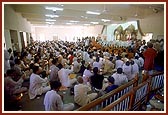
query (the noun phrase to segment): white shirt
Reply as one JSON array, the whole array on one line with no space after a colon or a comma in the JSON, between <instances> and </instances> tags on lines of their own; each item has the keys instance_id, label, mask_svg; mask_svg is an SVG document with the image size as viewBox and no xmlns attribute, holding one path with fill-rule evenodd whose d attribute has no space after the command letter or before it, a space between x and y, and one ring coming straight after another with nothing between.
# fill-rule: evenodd
<instances>
[{"instance_id":1,"label":"white shirt","mask_svg":"<svg viewBox=\"0 0 168 115\"><path fill-rule=\"evenodd\" d=\"M116 69L121 68L122 68L122 67L124 63L122 60L116 60L115 63L115 67Z\"/></svg>"},{"instance_id":2,"label":"white shirt","mask_svg":"<svg viewBox=\"0 0 168 115\"><path fill-rule=\"evenodd\" d=\"M84 51L83 54L83 60L87 61L88 58L89 60L89 56L88 52Z\"/></svg>"},{"instance_id":3,"label":"white shirt","mask_svg":"<svg viewBox=\"0 0 168 115\"><path fill-rule=\"evenodd\" d=\"M128 79L126 75L125 74L121 74L115 73L111 76L115 79L115 83L114 84L119 86L126 83L127 81L128 83Z\"/></svg>"},{"instance_id":4,"label":"white shirt","mask_svg":"<svg viewBox=\"0 0 168 115\"><path fill-rule=\"evenodd\" d=\"M85 69L83 75L84 76L88 76L89 77L93 75L93 73L91 73L91 71L87 69Z\"/></svg>"},{"instance_id":5,"label":"white shirt","mask_svg":"<svg viewBox=\"0 0 168 115\"><path fill-rule=\"evenodd\" d=\"M41 95L43 92L43 83L46 83L47 81L47 80L40 77L39 75L32 73L30 77L29 93L29 95L30 99L34 99L36 96L37 95Z\"/></svg>"},{"instance_id":6,"label":"white shirt","mask_svg":"<svg viewBox=\"0 0 168 115\"><path fill-rule=\"evenodd\" d=\"M85 69L83 74L83 78L82 76L84 84L88 84L86 83L90 80L88 79L94 74L90 72L92 71Z\"/></svg>"},{"instance_id":7,"label":"white shirt","mask_svg":"<svg viewBox=\"0 0 168 115\"><path fill-rule=\"evenodd\" d=\"M140 61L138 59L134 59L134 61L138 66L139 68L140 66Z\"/></svg>"},{"instance_id":8,"label":"white shirt","mask_svg":"<svg viewBox=\"0 0 168 115\"><path fill-rule=\"evenodd\" d=\"M144 59L142 57L138 57L140 58L138 59L140 63L139 62L141 68L142 67L144 66Z\"/></svg>"},{"instance_id":9,"label":"white shirt","mask_svg":"<svg viewBox=\"0 0 168 115\"><path fill-rule=\"evenodd\" d=\"M97 61L93 62L93 68L96 67L98 67L99 71L102 67L102 64L99 62L95 62Z\"/></svg>"},{"instance_id":10,"label":"white shirt","mask_svg":"<svg viewBox=\"0 0 168 115\"><path fill-rule=\"evenodd\" d=\"M63 109L63 103L60 95L59 94L58 95L56 91L52 90L50 91L48 91L45 95L44 99L45 111L62 111Z\"/></svg>"},{"instance_id":11,"label":"white shirt","mask_svg":"<svg viewBox=\"0 0 168 115\"><path fill-rule=\"evenodd\" d=\"M126 74L129 81L132 76L132 72L131 74L132 70L132 66L131 65L127 66L125 63L122 68L125 75Z\"/></svg>"},{"instance_id":12,"label":"white shirt","mask_svg":"<svg viewBox=\"0 0 168 115\"><path fill-rule=\"evenodd\" d=\"M74 65L73 71L76 73L78 73L80 69L81 64L79 62L75 61L74 62L73 61Z\"/></svg>"},{"instance_id":13,"label":"white shirt","mask_svg":"<svg viewBox=\"0 0 168 115\"><path fill-rule=\"evenodd\" d=\"M137 74L139 73L139 68L137 64L135 62L133 66L132 64L132 78L130 79L133 79L136 75Z\"/></svg>"},{"instance_id":14,"label":"white shirt","mask_svg":"<svg viewBox=\"0 0 168 115\"><path fill-rule=\"evenodd\" d=\"M49 76L51 81L58 81L59 79L58 74L59 68L55 66L57 65L51 65L50 68L51 71Z\"/></svg>"},{"instance_id":15,"label":"white shirt","mask_svg":"<svg viewBox=\"0 0 168 115\"><path fill-rule=\"evenodd\" d=\"M62 68L62 69L58 71L58 75L61 83L62 83L62 85L66 87L70 87L71 83L70 85L70 81L69 74L73 72L73 68L72 67L70 71L70 69L66 69Z\"/></svg>"}]
</instances>

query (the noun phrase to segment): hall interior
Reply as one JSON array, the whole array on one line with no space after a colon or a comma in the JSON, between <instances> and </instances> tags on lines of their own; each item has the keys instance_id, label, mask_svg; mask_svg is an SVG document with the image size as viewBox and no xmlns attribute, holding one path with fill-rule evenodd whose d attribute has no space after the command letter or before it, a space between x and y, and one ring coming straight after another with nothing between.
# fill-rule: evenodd
<instances>
[{"instance_id":1,"label":"hall interior","mask_svg":"<svg viewBox=\"0 0 168 115\"><path fill-rule=\"evenodd\" d=\"M148 41L163 43L159 48L162 49L166 46L166 35L165 37L166 29L166 2L161 2L157 3L151 2L143 3L145 2L130 2L126 3L114 2L105 2L101 3L97 2L82 2L84 3L77 2L73 3L59 2L47 3L49 2L34 2L30 3L16 2L2 2L3 9L2 16L3 14L2 23L3 27L2 32L2 61L4 61L4 50L12 49L12 53L16 52L20 53L25 50L30 51L29 46L33 46L35 49L39 46L45 46L44 51L57 51L57 48L53 47L55 43L58 44L58 49L66 54L66 50L72 49L76 52L82 49L94 50L99 51L102 53L107 49L112 55L112 52L116 53L123 52L123 49L128 48L132 42L138 43L145 40L147 44ZM149 76L144 80L145 74L142 74L143 70L139 72L138 77L137 86L131 88L143 90L141 82L146 88L150 88L153 90L146 90L146 93L142 100L140 100L136 107L139 107L139 111L162 111L166 110L162 103L159 103L164 101L154 95L158 94L163 95L165 86L164 71L160 71L154 70L154 74ZM31 100L29 98L28 92L23 93L19 93L16 97L20 97L18 102L10 105L4 102L7 106L3 107L3 111L46 111L43 103L45 94L36 97L35 99ZM63 88L59 93L64 96L63 101L65 103L74 103L75 106L73 111L91 111L93 110L100 111L95 108L97 107L101 110L106 108L101 108L99 101L102 103L107 99L106 96L97 98L91 105L87 105L82 107L74 102L74 96L71 92L70 88ZM107 74L103 74L105 79L102 83L106 83L109 76L116 72L116 68ZM132 101L134 101L137 92L130 93L127 89L127 96L133 96ZM154 82L149 79L152 78L157 81L153 86L157 85L152 89L148 84ZM23 84L29 90L29 80L25 80ZM113 96L120 91L118 89L108 94ZM123 90L127 88L128 84L132 84L133 87L133 81L129 81L129 83L123 86ZM133 111L133 105L130 104L128 111ZM49 63L49 56L46 52L46 58L44 57ZM2 94L3 99L4 97L4 85L3 85ZM82 74L77 73L75 77L78 78ZM49 66L43 67L49 71ZM164 60L163 57L161 62L166 61L164 55ZM2 70L2 75L4 75L6 71ZM158 102L155 102L151 99L157 99ZM1 83L4 84L4 76ZM145 106L140 107L139 103ZM87 43L88 39L92 42ZM79 52L78 59L81 56ZM150 103L154 103L152 107ZM84 48L84 45L89 46ZM165 54L165 49L162 53ZM166 96L163 97L166 101Z\"/></svg>"}]
</instances>

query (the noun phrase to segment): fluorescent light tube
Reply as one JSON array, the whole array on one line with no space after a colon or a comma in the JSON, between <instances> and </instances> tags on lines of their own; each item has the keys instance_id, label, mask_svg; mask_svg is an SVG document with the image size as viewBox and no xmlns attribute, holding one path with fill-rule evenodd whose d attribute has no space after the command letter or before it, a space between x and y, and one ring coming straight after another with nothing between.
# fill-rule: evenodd
<instances>
[{"instance_id":1,"label":"fluorescent light tube","mask_svg":"<svg viewBox=\"0 0 168 115\"><path fill-rule=\"evenodd\" d=\"M91 22L89 23L95 24L99 24L99 22Z\"/></svg>"},{"instance_id":2,"label":"fluorescent light tube","mask_svg":"<svg viewBox=\"0 0 168 115\"><path fill-rule=\"evenodd\" d=\"M53 18L56 17L60 17L57 15L53 15L47 14L44 16Z\"/></svg>"},{"instance_id":3,"label":"fluorescent light tube","mask_svg":"<svg viewBox=\"0 0 168 115\"><path fill-rule=\"evenodd\" d=\"M86 13L89 14L100 15L100 13L98 12L87 11Z\"/></svg>"},{"instance_id":4,"label":"fluorescent light tube","mask_svg":"<svg viewBox=\"0 0 168 115\"><path fill-rule=\"evenodd\" d=\"M76 21L72 20L69 22L76 23L80 21Z\"/></svg>"},{"instance_id":5,"label":"fluorescent light tube","mask_svg":"<svg viewBox=\"0 0 168 115\"><path fill-rule=\"evenodd\" d=\"M85 26L89 26L91 24L84 24Z\"/></svg>"},{"instance_id":6,"label":"fluorescent light tube","mask_svg":"<svg viewBox=\"0 0 168 115\"><path fill-rule=\"evenodd\" d=\"M48 24L54 24L54 22L45 22Z\"/></svg>"},{"instance_id":7,"label":"fluorescent light tube","mask_svg":"<svg viewBox=\"0 0 168 115\"><path fill-rule=\"evenodd\" d=\"M55 21L57 20L51 19L46 19L46 21Z\"/></svg>"},{"instance_id":8,"label":"fluorescent light tube","mask_svg":"<svg viewBox=\"0 0 168 115\"><path fill-rule=\"evenodd\" d=\"M71 25L73 23L66 23L67 25Z\"/></svg>"},{"instance_id":9,"label":"fluorescent light tube","mask_svg":"<svg viewBox=\"0 0 168 115\"><path fill-rule=\"evenodd\" d=\"M107 22L111 20L105 19L100 19L104 22Z\"/></svg>"},{"instance_id":10,"label":"fluorescent light tube","mask_svg":"<svg viewBox=\"0 0 168 115\"><path fill-rule=\"evenodd\" d=\"M63 8L53 7L45 7L45 9L50 10L57 11L55 10L63 11Z\"/></svg>"}]
</instances>

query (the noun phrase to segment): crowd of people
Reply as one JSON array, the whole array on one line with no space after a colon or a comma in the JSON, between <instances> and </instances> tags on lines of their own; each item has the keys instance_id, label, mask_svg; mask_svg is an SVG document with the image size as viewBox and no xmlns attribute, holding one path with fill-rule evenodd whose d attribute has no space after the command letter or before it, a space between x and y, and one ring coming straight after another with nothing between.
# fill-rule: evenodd
<instances>
[{"instance_id":1,"label":"crowd of people","mask_svg":"<svg viewBox=\"0 0 168 115\"><path fill-rule=\"evenodd\" d=\"M74 102L80 106L82 106L88 103L99 96L109 92L124 84L133 79L137 74L139 75L142 70L146 71L149 74L153 74L154 71L164 71L164 55L163 40L152 40L146 44L145 40L133 40L131 45L127 47L104 46L98 47L93 43L91 39L86 38L80 41L75 42L59 41L51 41L41 42L33 41L25 48L20 52L12 53L12 49L4 50L4 82L5 94L13 95L26 92L28 93L30 99L34 99L40 95L45 94L44 102L45 110L50 111L54 110L57 111L73 110L75 104L71 103L67 104L63 104L63 100L62 96L58 92L61 87L73 88L74 92ZM30 82L28 87L21 86L24 81ZM70 74L76 74L77 76L73 78L69 78Z\"/></svg>"}]
</instances>

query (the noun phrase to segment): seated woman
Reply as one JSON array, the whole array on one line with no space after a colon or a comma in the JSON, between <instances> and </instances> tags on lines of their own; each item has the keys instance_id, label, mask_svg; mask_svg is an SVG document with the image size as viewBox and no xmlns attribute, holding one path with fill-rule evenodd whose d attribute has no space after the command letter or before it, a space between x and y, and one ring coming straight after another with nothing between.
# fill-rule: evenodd
<instances>
[{"instance_id":1,"label":"seated woman","mask_svg":"<svg viewBox=\"0 0 168 115\"><path fill-rule=\"evenodd\" d=\"M51 89L50 86L46 86L42 85L45 83L46 85L48 81L47 79L43 79L42 76L41 78L39 74L43 71L42 70L39 66L34 65L33 68L33 72L30 77L29 93L29 97L30 99L34 99L37 95L43 95L41 94L45 93Z\"/></svg>"}]
</instances>

